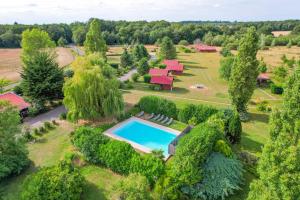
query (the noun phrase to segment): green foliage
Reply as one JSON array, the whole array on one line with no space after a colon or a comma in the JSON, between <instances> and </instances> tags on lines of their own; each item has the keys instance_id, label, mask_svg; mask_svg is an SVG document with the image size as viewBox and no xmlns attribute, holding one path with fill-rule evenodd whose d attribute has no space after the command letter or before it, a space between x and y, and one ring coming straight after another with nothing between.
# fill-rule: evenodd
<instances>
[{"instance_id":1,"label":"green foliage","mask_svg":"<svg viewBox=\"0 0 300 200\"><path fill-rule=\"evenodd\" d=\"M106 69L112 69L109 65L105 63L95 54L91 54L86 57L78 57L72 64L74 72L74 76L66 81L63 89L65 98L64 99L64 104L68 109L68 119L75 121L79 119L95 119L100 117L113 116L118 116L123 113L124 105L122 94L119 90L119 82Z\"/></svg>"},{"instance_id":2,"label":"green foliage","mask_svg":"<svg viewBox=\"0 0 300 200\"><path fill-rule=\"evenodd\" d=\"M138 103L139 108L144 111L148 113L151 113L162 114L166 116L176 118L177 112L176 104L174 102L155 96L143 96Z\"/></svg>"},{"instance_id":3,"label":"green foliage","mask_svg":"<svg viewBox=\"0 0 300 200\"><path fill-rule=\"evenodd\" d=\"M14 34L12 30L9 30L4 33L5 34L0 35L0 46L6 48L18 48L20 47L21 37L19 34Z\"/></svg>"},{"instance_id":4,"label":"green foliage","mask_svg":"<svg viewBox=\"0 0 300 200\"><path fill-rule=\"evenodd\" d=\"M230 57L234 55L232 54L230 49L226 46L222 48L220 52L220 54L224 57Z\"/></svg>"},{"instance_id":5,"label":"green foliage","mask_svg":"<svg viewBox=\"0 0 300 200\"><path fill-rule=\"evenodd\" d=\"M171 176L177 181L174 181L180 185L178 186L191 185L198 183L203 179L204 175L203 168L201 168L207 157L211 152L217 140L222 139L222 134L215 128L207 124L202 124L197 126L188 134L182 137L179 141L179 143L176 148L176 153L173 158L171 168Z\"/></svg>"},{"instance_id":6,"label":"green foliage","mask_svg":"<svg viewBox=\"0 0 300 200\"><path fill-rule=\"evenodd\" d=\"M133 73L131 77L132 81L137 82L140 76L138 73L134 73L134 75Z\"/></svg>"},{"instance_id":7,"label":"green foliage","mask_svg":"<svg viewBox=\"0 0 300 200\"><path fill-rule=\"evenodd\" d=\"M124 48L124 50L120 58L120 66L125 68L126 67L132 67L133 63L133 60L131 56L126 48Z\"/></svg>"},{"instance_id":8,"label":"green foliage","mask_svg":"<svg viewBox=\"0 0 300 200\"><path fill-rule=\"evenodd\" d=\"M204 122L212 115L216 113L217 113L218 110L215 108L210 106L204 105L198 104L200 105L188 104L183 108L178 111L178 117L179 121L186 123L187 123L193 118L195 123L198 124L202 122Z\"/></svg>"},{"instance_id":9,"label":"green foliage","mask_svg":"<svg viewBox=\"0 0 300 200\"><path fill-rule=\"evenodd\" d=\"M144 45L140 44L139 45L135 45L132 50L132 54L134 62L138 63L140 60L145 59L148 61L149 57L149 54L147 50Z\"/></svg>"},{"instance_id":10,"label":"green foliage","mask_svg":"<svg viewBox=\"0 0 300 200\"><path fill-rule=\"evenodd\" d=\"M238 53L236 57L233 65L231 74L229 82L229 93L232 103L239 113L246 113L247 109L247 104L251 97L256 87L256 81L258 74L258 62L256 56L258 49L258 37L256 31L254 27L248 29L246 34L243 37L240 42Z\"/></svg>"},{"instance_id":11,"label":"green foliage","mask_svg":"<svg viewBox=\"0 0 300 200\"><path fill-rule=\"evenodd\" d=\"M115 192L118 199L123 200L148 200L152 199L150 195L150 187L146 178L138 174L130 174L129 176L119 182L113 187L113 191Z\"/></svg>"},{"instance_id":12,"label":"green foliage","mask_svg":"<svg viewBox=\"0 0 300 200\"><path fill-rule=\"evenodd\" d=\"M226 136L231 143L234 144L239 143L241 140L242 130L242 126L239 114L236 111L231 117L229 121L228 128L228 133L227 131Z\"/></svg>"},{"instance_id":13,"label":"green foliage","mask_svg":"<svg viewBox=\"0 0 300 200\"><path fill-rule=\"evenodd\" d=\"M176 52L176 48L173 43L171 39L168 37L164 37L162 40L162 41L160 45L159 58L162 59L175 59L177 55Z\"/></svg>"},{"instance_id":14,"label":"green foliage","mask_svg":"<svg viewBox=\"0 0 300 200\"><path fill-rule=\"evenodd\" d=\"M100 20L96 19L92 19L94 20L89 24L89 29L86 35L86 38L84 43L85 51L87 54L96 53L100 53L105 59L105 54L107 50L106 42L103 38L101 31L101 29Z\"/></svg>"},{"instance_id":15,"label":"green foliage","mask_svg":"<svg viewBox=\"0 0 300 200\"><path fill-rule=\"evenodd\" d=\"M276 94L283 94L284 89L282 89L284 88L280 86L273 83L270 85L270 87L271 93Z\"/></svg>"},{"instance_id":16,"label":"green foliage","mask_svg":"<svg viewBox=\"0 0 300 200\"><path fill-rule=\"evenodd\" d=\"M188 194L194 199L206 199L210 200L217 199L221 199L223 200L230 195L234 194L234 192L241 189L240 186L243 181L243 170L242 165L237 159L227 158L223 155L219 153L212 153L207 159L204 165L204 176L203 181L191 187L184 187L183 192Z\"/></svg>"},{"instance_id":17,"label":"green foliage","mask_svg":"<svg viewBox=\"0 0 300 200\"><path fill-rule=\"evenodd\" d=\"M22 40L21 44L22 48L22 58L23 62L27 62L28 61L32 58L38 53L42 50L48 49L50 48L51 49L55 47L55 43L52 41L51 40L47 32L35 28L31 30L28 29L22 33Z\"/></svg>"},{"instance_id":18,"label":"green foliage","mask_svg":"<svg viewBox=\"0 0 300 200\"><path fill-rule=\"evenodd\" d=\"M189 42L185 40L181 40L178 44L179 45L188 46L189 44Z\"/></svg>"},{"instance_id":19,"label":"green foliage","mask_svg":"<svg viewBox=\"0 0 300 200\"><path fill-rule=\"evenodd\" d=\"M133 173L138 173L145 176L148 180L151 185L155 185L153 184L164 174L165 170L164 162L162 159L155 156L151 154L147 154L145 155L140 155L134 156L131 160L131 164L130 171Z\"/></svg>"},{"instance_id":20,"label":"green foliage","mask_svg":"<svg viewBox=\"0 0 300 200\"><path fill-rule=\"evenodd\" d=\"M130 144L120 141L114 140L112 140L107 143L103 145L100 145L99 150L99 156L100 160L104 163L105 166L109 167L112 171L123 174L127 175L130 171L131 159L137 154Z\"/></svg>"},{"instance_id":21,"label":"green foliage","mask_svg":"<svg viewBox=\"0 0 300 200\"><path fill-rule=\"evenodd\" d=\"M145 74L143 77L145 83L150 83L151 79L151 76L149 74Z\"/></svg>"},{"instance_id":22,"label":"green foliage","mask_svg":"<svg viewBox=\"0 0 300 200\"><path fill-rule=\"evenodd\" d=\"M230 146L223 140L218 140L215 145L213 149L216 152L218 152L222 154L227 157L231 158L233 155L233 153Z\"/></svg>"},{"instance_id":23,"label":"green foliage","mask_svg":"<svg viewBox=\"0 0 300 200\"><path fill-rule=\"evenodd\" d=\"M285 80L288 74L288 70L283 66L279 66L280 67L276 67L274 70L275 79L280 82L282 83L286 81Z\"/></svg>"},{"instance_id":24,"label":"green foliage","mask_svg":"<svg viewBox=\"0 0 300 200\"><path fill-rule=\"evenodd\" d=\"M258 103L257 104L256 106L258 111L266 112L271 111L271 109L269 105L268 101L262 101Z\"/></svg>"},{"instance_id":25,"label":"green foliage","mask_svg":"<svg viewBox=\"0 0 300 200\"><path fill-rule=\"evenodd\" d=\"M148 72L150 68L148 63L148 59L147 58L143 58L140 60L139 61L137 65L137 70L140 75L145 75L147 72L148 74Z\"/></svg>"},{"instance_id":26,"label":"green foliage","mask_svg":"<svg viewBox=\"0 0 300 200\"><path fill-rule=\"evenodd\" d=\"M74 30L73 31L72 39L76 45L78 45L82 46L85 40L86 36L86 31L84 27L83 26L79 26Z\"/></svg>"},{"instance_id":27,"label":"green foliage","mask_svg":"<svg viewBox=\"0 0 300 200\"><path fill-rule=\"evenodd\" d=\"M6 79L2 78L0 78L0 94L4 92L4 87L10 83L10 81Z\"/></svg>"},{"instance_id":28,"label":"green foliage","mask_svg":"<svg viewBox=\"0 0 300 200\"><path fill-rule=\"evenodd\" d=\"M266 64L263 59L262 57L261 60L259 62L258 70L260 73L264 73L267 72L267 68L268 69Z\"/></svg>"},{"instance_id":29,"label":"green foliage","mask_svg":"<svg viewBox=\"0 0 300 200\"><path fill-rule=\"evenodd\" d=\"M234 57L229 56L229 57L222 58L220 62L220 66L219 71L220 77L225 80L229 81L231 74L232 69L234 61L235 60Z\"/></svg>"},{"instance_id":30,"label":"green foliage","mask_svg":"<svg viewBox=\"0 0 300 200\"><path fill-rule=\"evenodd\" d=\"M23 169L29 165L28 154L25 144L21 141L15 138L21 133L20 124L20 118L18 110L11 106L8 102L0 101L0 182L4 178L9 176L13 174L19 174Z\"/></svg>"},{"instance_id":31,"label":"green foliage","mask_svg":"<svg viewBox=\"0 0 300 200\"><path fill-rule=\"evenodd\" d=\"M60 37L57 43L59 47L60 46L63 47L67 44L68 44L68 42L64 37Z\"/></svg>"},{"instance_id":32,"label":"green foliage","mask_svg":"<svg viewBox=\"0 0 300 200\"><path fill-rule=\"evenodd\" d=\"M38 172L34 173L26 178L23 184L21 196L21 199L26 200L30 199L37 200L56 200L60 199L73 200L77 200L81 199L82 194L85 182L83 176L79 172L79 171L69 164L65 163L66 162L61 162L58 166L48 167L41 168Z\"/></svg>"},{"instance_id":33,"label":"green foliage","mask_svg":"<svg viewBox=\"0 0 300 200\"><path fill-rule=\"evenodd\" d=\"M51 53L47 52L37 52L34 57L29 60L24 61L24 65L23 70L21 73L22 81L21 85L24 95L30 98L34 103L44 105L47 101L51 101L62 97L62 89L64 81L63 72L59 67L55 60L55 57Z\"/></svg>"},{"instance_id":34,"label":"green foliage","mask_svg":"<svg viewBox=\"0 0 300 200\"><path fill-rule=\"evenodd\" d=\"M75 147L76 147L82 152L85 157L86 160L92 163L101 163L101 161L99 158L98 153L98 149L100 145L105 144L109 141L109 139L97 130L92 128L86 127L81 127L77 129L76 129L71 138L71 140Z\"/></svg>"}]
</instances>

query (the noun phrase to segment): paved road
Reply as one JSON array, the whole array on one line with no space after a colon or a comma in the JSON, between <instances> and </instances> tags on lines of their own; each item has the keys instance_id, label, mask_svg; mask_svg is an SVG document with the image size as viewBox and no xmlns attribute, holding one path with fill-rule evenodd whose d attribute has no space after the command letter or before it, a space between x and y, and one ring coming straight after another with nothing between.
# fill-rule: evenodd
<instances>
[{"instance_id":1,"label":"paved road","mask_svg":"<svg viewBox=\"0 0 300 200\"><path fill-rule=\"evenodd\" d=\"M131 70L127 73L118 78L119 80L123 82L129 80L134 73L137 73L137 69L133 69Z\"/></svg>"},{"instance_id":2,"label":"paved road","mask_svg":"<svg viewBox=\"0 0 300 200\"><path fill-rule=\"evenodd\" d=\"M28 117L24 119L24 123L30 125L32 127L38 127L42 125L44 121L50 121L59 118L60 114L66 112L66 110L64 106L60 106L50 111L39 115L35 117Z\"/></svg>"}]
</instances>

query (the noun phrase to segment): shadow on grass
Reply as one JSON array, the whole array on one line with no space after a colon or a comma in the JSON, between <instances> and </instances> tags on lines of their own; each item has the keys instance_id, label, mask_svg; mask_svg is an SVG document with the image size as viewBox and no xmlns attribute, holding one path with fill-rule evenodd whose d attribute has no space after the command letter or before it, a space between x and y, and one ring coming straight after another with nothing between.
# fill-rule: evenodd
<instances>
[{"instance_id":1,"label":"shadow on grass","mask_svg":"<svg viewBox=\"0 0 300 200\"><path fill-rule=\"evenodd\" d=\"M198 65L199 63L191 61L184 61L180 60L179 62L184 65L195 64L193 65Z\"/></svg>"},{"instance_id":2,"label":"shadow on grass","mask_svg":"<svg viewBox=\"0 0 300 200\"><path fill-rule=\"evenodd\" d=\"M189 65L184 67L186 68L184 69L209 69L207 67L203 67L198 65L192 65L194 66Z\"/></svg>"},{"instance_id":3,"label":"shadow on grass","mask_svg":"<svg viewBox=\"0 0 300 200\"><path fill-rule=\"evenodd\" d=\"M242 136L241 142L243 147L247 150L253 152L259 152L261 151L264 144L253 140L249 137L250 135L244 132L243 131Z\"/></svg>"},{"instance_id":4,"label":"shadow on grass","mask_svg":"<svg viewBox=\"0 0 300 200\"><path fill-rule=\"evenodd\" d=\"M83 192L82 199L97 200L105 200L107 199L105 195L104 194L103 190L98 188L97 185L94 184L90 182L86 182L86 185Z\"/></svg>"},{"instance_id":5,"label":"shadow on grass","mask_svg":"<svg viewBox=\"0 0 300 200\"><path fill-rule=\"evenodd\" d=\"M268 123L269 121L269 116L268 114L260 113L249 113L250 120L253 121L257 121L265 123Z\"/></svg>"},{"instance_id":6,"label":"shadow on grass","mask_svg":"<svg viewBox=\"0 0 300 200\"><path fill-rule=\"evenodd\" d=\"M185 94L189 92L189 90L185 88L174 87L172 92L176 93L177 94Z\"/></svg>"},{"instance_id":7,"label":"shadow on grass","mask_svg":"<svg viewBox=\"0 0 300 200\"><path fill-rule=\"evenodd\" d=\"M184 72L183 74L182 72L182 76L196 76L193 74Z\"/></svg>"}]
</instances>

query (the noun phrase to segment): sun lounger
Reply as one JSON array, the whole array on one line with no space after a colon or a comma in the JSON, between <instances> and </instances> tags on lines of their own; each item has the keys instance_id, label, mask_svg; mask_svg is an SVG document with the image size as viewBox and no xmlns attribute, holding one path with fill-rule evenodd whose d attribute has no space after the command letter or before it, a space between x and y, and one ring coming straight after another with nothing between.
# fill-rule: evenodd
<instances>
[{"instance_id":1,"label":"sun lounger","mask_svg":"<svg viewBox=\"0 0 300 200\"><path fill-rule=\"evenodd\" d=\"M163 120L165 117L163 114L157 121L159 122Z\"/></svg>"},{"instance_id":2,"label":"sun lounger","mask_svg":"<svg viewBox=\"0 0 300 200\"><path fill-rule=\"evenodd\" d=\"M168 126L172 124L173 120L173 118L171 118L166 124L167 126L168 124Z\"/></svg>"},{"instance_id":3,"label":"sun lounger","mask_svg":"<svg viewBox=\"0 0 300 200\"><path fill-rule=\"evenodd\" d=\"M153 112L151 115L147 117L147 121L148 120L152 119L155 115Z\"/></svg>"},{"instance_id":4,"label":"sun lounger","mask_svg":"<svg viewBox=\"0 0 300 200\"><path fill-rule=\"evenodd\" d=\"M154 121L161 117L161 114L159 114L155 116L152 120L154 120Z\"/></svg>"},{"instance_id":5,"label":"sun lounger","mask_svg":"<svg viewBox=\"0 0 300 200\"><path fill-rule=\"evenodd\" d=\"M163 124L165 124L168 120L169 122L169 118L167 117L162 121L160 122Z\"/></svg>"},{"instance_id":6,"label":"sun lounger","mask_svg":"<svg viewBox=\"0 0 300 200\"><path fill-rule=\"evenodd\" d=\"M140 113L135 116L137 117L142 117L144 115L144 111L141 111Z\"/></svg>"}]
</instances>

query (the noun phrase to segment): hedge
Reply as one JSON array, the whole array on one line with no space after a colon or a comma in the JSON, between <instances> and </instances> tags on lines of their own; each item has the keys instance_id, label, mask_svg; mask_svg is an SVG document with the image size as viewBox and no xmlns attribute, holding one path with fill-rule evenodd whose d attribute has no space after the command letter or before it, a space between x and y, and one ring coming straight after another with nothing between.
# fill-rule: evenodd
<instances>
[{"instance_id":1,"label":"hedge","mask_svg":"<svg viewBox=\"0 0 300 200\"><path fill-rule=\"evenodd\" d=\"M215 108L210 106L205 105L201 105L187 104L183 109L179 110L178 117L179 121L186 123L188 123L193 117L193 122L194 120L196 124L198 124L206 121L209 117L218 112L219 111Z\"/></svg>"},{"instance_id":2,"label":"hedge","mask_svg":"<svg viewBox=\"0 0 300 200\"><path fill-rule=\"evenodd\" d=\"M146 96L141 98L138 104L139 108L144 111L148 113L162 114L169 117L176 118L177 112L176 104L174 102L155 96Z\"/></svg>"}]
</instances>

